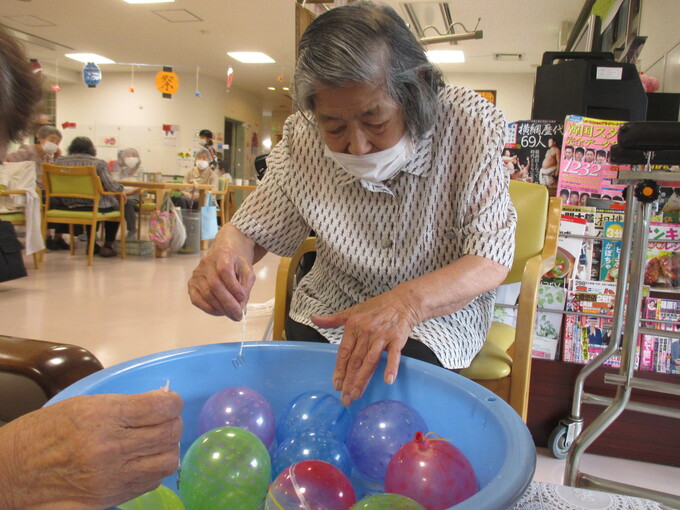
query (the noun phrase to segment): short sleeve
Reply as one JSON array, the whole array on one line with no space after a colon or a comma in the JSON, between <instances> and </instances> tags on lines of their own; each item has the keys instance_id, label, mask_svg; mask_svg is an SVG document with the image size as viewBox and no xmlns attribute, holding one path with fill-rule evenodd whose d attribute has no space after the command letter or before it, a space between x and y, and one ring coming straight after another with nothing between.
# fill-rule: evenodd
<instances>
[{"instance_id":1,"label":"short sleeve","mask_svg":"<svg viewBox=\"0 0 680 510\"><path fill-rule=\"evenodd\" d=\"M249 195L232 219L232 224L248 237L267 250L281 256L292 256L297 248L310 233L311 229L291 197L293 188L298 185L290 150L291 144L295 143L295 121L293 115L286 122L282 139L272 151L267 160L267 170L260 186Z\"/></svg>"}]
</instances>

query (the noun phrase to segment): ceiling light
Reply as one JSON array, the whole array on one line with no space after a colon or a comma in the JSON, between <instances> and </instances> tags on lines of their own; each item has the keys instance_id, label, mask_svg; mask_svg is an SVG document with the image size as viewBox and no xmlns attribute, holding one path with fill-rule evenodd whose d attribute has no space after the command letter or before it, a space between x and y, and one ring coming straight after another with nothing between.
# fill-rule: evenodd
<instances>
[{"instance_id":1,"label":"ceiling light","mask_svg":"<svg viewBox=\"0 0 680 510\"><path fill-rule=\"evenodd\" d=\"M426 52L428 60L432 63L438 64L445 63L461 63L465 62L464 54L463 51L457 50L430 50Z\"/></svg>"},{"instance_id":2,"label":"ceiling light","mask_svg":"<svg viewBox=\"0 0 680 510\"><path fill-rule=\"evenodd\" d=\"M90 53L70 53L65 55L67 57L80 62L87 63L91 62L97 64L116 64L113 60L107 58L96 54Z\"/></svg>"},{"instance_id":3,"label":"ceiling light","mask_svg":"<svg viewBox=\"0 0 680 510\"><path fill-rule=\"evenodd\" d=\"M275 63L275 60L265 54L261 52L226 52L230 57L242 63Z\"/></svg>"},{"instance_id":4,"label":"ceiling light","mask_svg":"<svg viewBox=\"0 0 680 510\"><path fill-rule=\"evenodd\" d=\"M176 1L174 0L123 0L127 3L132 4L141 4L160 3L172 3Z\"/></svg>"},{"instance_id":5,"label":"ceiling light","mask_svg":"<svg viewBox=\"0 0 680 510\"><path fill-rule=\"evenodd\" d=\"M282 90L287 91L291 90L288 88L290 87L282 87Z\"/></svg>"},{"instance_id":6,"label":"ceiling light","mask_svg":"<svg viewBox=\"0 0 680 510\"><path fill-rule=\"evenodd\" d=\"M266 88L271 91L275 91L276 89L275 87L271 86Z\"/></svg>"}]
</instances>

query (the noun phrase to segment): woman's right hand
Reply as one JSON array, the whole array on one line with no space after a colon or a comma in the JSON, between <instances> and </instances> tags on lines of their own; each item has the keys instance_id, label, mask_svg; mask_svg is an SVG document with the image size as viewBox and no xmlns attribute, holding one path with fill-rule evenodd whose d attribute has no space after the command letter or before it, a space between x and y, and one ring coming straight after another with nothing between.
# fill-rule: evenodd
<instances>
[{"instance_id":1,"label":"woman's right hand","mask_svg":"<svg viewBox=\"0 0 680 510\"><path fill-rule=\"evenodd\" d=\"M242 311L249 298L250 293L255 281L255 276L253 268L254 252L254 243L237 230L230 223L220 230L208 254L202 258L188 282L188 291L192 303L200 309L209 314L218 316L225 315L233 320L238 321L242 319ZM239 244L239 238L243 238L244 242Z\"/></svg>"}]
</instances>

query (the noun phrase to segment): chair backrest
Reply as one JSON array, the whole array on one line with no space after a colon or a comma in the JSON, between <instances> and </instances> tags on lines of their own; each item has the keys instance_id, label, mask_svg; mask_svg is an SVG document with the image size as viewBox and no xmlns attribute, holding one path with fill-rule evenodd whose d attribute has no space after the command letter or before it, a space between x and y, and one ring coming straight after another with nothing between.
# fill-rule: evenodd
<instances>
[{"instance_id":1,"label":"chair backrest","mask_svg":"<svg viewBox=\"0 0 680 510\"><path fill-rule=\"evenodd\" d=\"M307 253L316 251L316 237L308 237L298 248L292 257L282 257L279 263L277 274L275 294L274 316L273 331L272 335L273 340L283 340L284 336L285 320L288 315L292 296L294 288L294 280L296 271L302 257Z\"/></svg>"},{"instance_id":2,"label":"chair backrest","mask_svg":"<svg viewBox=\"0 0 680 510\"><path fill-rule=\"evenodd\" d=\"M547 215L543 213L548 210L549 198L547 188L541 185L514 180L510 180L509 193L517 214L517 224L515 236L515 247L513 263L510 271L506 277L504 284L513 283L521 281L527 260L541 253L544 247L547 221Z\"/></svg>"},{"instance_id":3,"label":"chair backrest","mask_svg":"<svg viewBox=\"0 0 680 510\"><path fill-rule=\"evenodd\" d=\"M94 166L67 166L42 163L43 175L43 183L48 197L53 196L66 197L94 199L103 192L101 182Z\"/></svg>"}]
</instances>

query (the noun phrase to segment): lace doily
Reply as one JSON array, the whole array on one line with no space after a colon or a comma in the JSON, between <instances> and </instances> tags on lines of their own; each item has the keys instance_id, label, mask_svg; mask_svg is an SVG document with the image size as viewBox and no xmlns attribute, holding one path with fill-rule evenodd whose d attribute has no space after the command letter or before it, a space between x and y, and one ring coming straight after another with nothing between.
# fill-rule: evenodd
<instances>
[{"instance_id":1,"label":"lace doily","mask_svg":"<svg viewBox=\"0 0 680 510\"><path fill-rule=\"evenodd\" d=\"M571 487L539 482L533 482L512 510L661 510L665 508L660 504L651 500L604 492Z\"/></svg>"}]
</instances>

